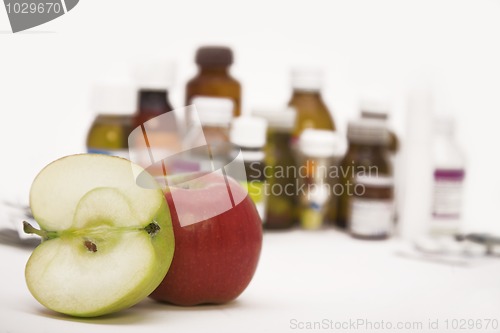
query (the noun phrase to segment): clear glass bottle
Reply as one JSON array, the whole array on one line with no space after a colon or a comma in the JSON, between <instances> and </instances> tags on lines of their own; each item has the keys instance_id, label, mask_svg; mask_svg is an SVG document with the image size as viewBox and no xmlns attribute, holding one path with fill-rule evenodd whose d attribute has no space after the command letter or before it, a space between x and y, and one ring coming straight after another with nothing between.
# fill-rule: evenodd
<instances>
[{"instance_id":1,"label":"clear glass bottle","mask_svg":"<svg viewBox=\"0 0 500 333\"><path fill-rule=\"evenodd\" d=\"M264 228L269 229L283 229L292 227L296 221L296 216L295 211L298 203L297 188L297 183L298 177L295 176L296 164L295 158L291 148L291 135L295 121L296 113L292 108L282 110L257 109L252 112L252 115L266 119L268 123L267 138L267 142L265 148L265 155L267 191L267 198L266 211L264 221Z\"/></svg>"},{"instance_id":2,"label":"clear glass bottle","mask_svg":"<svg viewBox=\"0 0 500 333\"><path fill-rule=\"evenodd\" d=\"M355 179L357 176L378 177L392 177L392 168L387 150L388 138L387 130L384 124L379 121L373 120L362 119L349 122L347 135L348 141L348 149L346 154L340 163L338 173L342 187L338 197L338 213L336 222L336 226L342 229L346 229L351 201L357 189Z\"/></svg>"},{"instance_id":3,"label":"clear glass bottle","mask_svg":"<svg viewBox=\"0 0 500 333\"><path fill-rule=\"evenodd\" d=\"M433 143L433 184L432 213L429 230L431 235L451 235L460 232L462 207L463 191L465 176L465 160L463 152L456 140L455 135L455 124L453 119L443 117L435 120L435 131Z\"/></svg>"},{"instance_id":4,"label":"clear glass bottle","mask_svg":"<svg viewBox=\"0 0 500 333\"><path fill-rule=\"evenodd\" d=\"M92 108L97 114L87 134L86 142L87 152L117 156L129 159L128 142L128 137L133 128L133 119L136 108L136 99L135 90L132 79L124 74L116 77L109 77L98 82L92 87L92 95L91 100Z\"/></svg>"},{"instance_id":5,"label":"clear glass bottle","mask_svg":"<svg viewBox=\"0 0 500 333\"><path fill-rule=\"evenodd\" d=\"M233 116L238 117L241 113L241 84L234 78L230 74L230 67L233 62L233 53L231 49L227 47L217 46L205 46L198 49L196 53L196 63L199 68L198 74L187 83L186 90L186 105L192 104L194 98L198 96L204 96L224 98L230 99L234 104Z\"/></svg>"},{"instance_id":6,"label":"clear glass bottle","mask_svg":"<svg viewBox=\"0 0 500 333\"><path fill-rule=\"evenodd\" d=\"M330 130L335 130L335 124L329 111L321 96L321 90L323 83L323 73L317 69L293 69L291 75L293 93L288 105L296 109L297 117L293 133L293 139L295 144L303 130L308 128Z\"/></svg>"},{"instance_id":7,"label":"clear glass bottle","mask_svg":"<svg viewBox=\"0 0 500 333\"><path fill-rule=\"evenodd\" d=\"M262 118L246 116L241 116L233 120L230 133L230 138L231 142L234 146L236 151L241 150L243 158L246 175L246 180L241 182L241 185L245 187L256 206L258 212L263 221L265 217L266 202L265 173L265 156L264 149L266 141L267 122ZM236 152L232 153L235 157Z\"/></svg>"},{"instance_id":8,"label":"clear glass bottle","mask_svg":"<svg viewBox=\"0 0 500 333\"><path fill-rule=\"evenodd\" d=\"M333 182L335 179L331 177L331 173L334 169L337 163L339 147L339 139L334 131L309 129L305 129L302 133L299 140L299 154L298 173L300 180L299 190L300 210L300 224L303 229L319 229L324 225L335 186Z\"/></svg>"}]
</instances>

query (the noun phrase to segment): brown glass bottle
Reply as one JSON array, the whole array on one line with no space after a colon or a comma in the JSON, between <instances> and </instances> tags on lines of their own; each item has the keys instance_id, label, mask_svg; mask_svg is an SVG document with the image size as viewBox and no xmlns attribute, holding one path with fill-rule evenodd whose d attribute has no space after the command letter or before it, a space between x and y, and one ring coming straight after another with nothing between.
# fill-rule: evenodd
<instances>
[{"instance_id":1,"label":"brown glass bottle","mask_svg":"<svg viewBox=\"0 0 500 333\"><path fill-rule=\"evenodd\" d=\"M321 71L315 70L309 70L297 69L292 71L292 81L293 93L288 105L295 108L297 113L297 117L292 135L295 142L298 138L304 129L308 128L330 130L335 130L335 124L326 105L323 100L320 92L322 84L322 75Z\"/></svg>"},{"instance_id":2,"label":"brown glass bottle","mask_svg":"<svg viewBox=\"0 0 500 333\"><path fill-rule=\"evenodd\" d=\"M151 119L170 111L174 109L173 108L169 101L168 96L168 92L165 90L156 90L142 89L139 91L138 102L138 112L134 119L134 123L135 127L139 126Z\"/></svg>"},{"instance_id":3,"label":"brown glass bottle","mask_svg":"<svg viewBox=\"0 0 500 333\"><path fill-rule=\"evenodd\" d=\"M351 198L348 215L348 223L350 235L355 238L369 240L379 240L386 239L392 235L394 226L394 185L392 176L382 175L371 175L366 176L356 176L354 180L356 186L360 188Z\"/></svg>"},{"instance_id":4,"label":"brown glass bottle","mask_svg":"<svg viewBox=\"0 0 500 333\"><path fill-rule=\"evenodd\" d=\"M233 114L235 118L241 114L241 86L239 82L231 76L229 68L233 61L233 54L230 48L226 47L202 47L197 50L196 57L196 63L199 67L199 71L196 76L191 79L187 84L186 89L186 105L192 104L192 100L197 96L205 96L227 98L231 99L234 104L234 109Z\"/></svg>"},{"instance_id":5,"label":"brown glass bottle","mask_svg":"<svg viewBox=\"0 0 500 333\"><path fill-rule=\"evenodd\" d=\"M146 123L144 130L147 136L150 149L163 158L173 155L180 151L181 147L180 137L176 120L174 116L170 118L157 118L157 117L174 110L168 99L168 93L166 90L142 89L139 92L138 107L138 111L134 119L134 129ZM140 161L135 161L156 176L161 176L164 172L163 168L166 168L166 172L169 173L172 167L165 160L163 166L160 164L150 165L151 161L148 153L144 152L140 156Z\"/></svg>"},{"instance_id":6,"label":"brown glass bottle","mask_svg":"<svg viewBox=\"0 0 500 333\"><path fill-rule=\"evenodd\" d=\"M387 150L388 134L384 124L378 121L374 120L361 119L356 121L351 121L348 126L348 133L347 133L349 144L347 152L340 164L338 172L342 186L342 190L338 198L338 212L336 221L336 225L344 230L347 226L348 215L351 198L356 194L356 189L355 177L360 176L392 176L392 169Z\"/></svg>"}]
</instances>

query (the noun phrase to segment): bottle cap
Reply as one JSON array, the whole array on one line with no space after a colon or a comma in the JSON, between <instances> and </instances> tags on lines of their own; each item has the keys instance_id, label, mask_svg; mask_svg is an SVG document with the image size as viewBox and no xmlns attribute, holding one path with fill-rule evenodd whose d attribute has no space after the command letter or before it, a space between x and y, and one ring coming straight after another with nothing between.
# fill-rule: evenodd
<instances>
[{"instance_id":1,"label":"bottle cap","mask_svg":"<svg viewBox=\"0 0 500 333\"><path fill-rule=\"evenodd\" d=\"M384 123L378 120L372 119L358 119L360 120L350 121L348 124L347 136L349 141L351 142L370 145L384 145L388 143L389 138L389 134L387 128Z\"/></svg>"},{"instance_id":2,"label":"bottle cap","mask_svg":"<svg viewBox=\"0 0 500 333\"><path fill-rule=\"evenodd\" d=\"M195 97L193 100L193 104L195 105L200 121L202 125L217 125L222 126L229 127L230 124L233 117L234 103L231 99L225 98L208 97L202 96L204 97ZM196 113L192 112L190 114L194 117Z\"/></svg>"},{"instance_id":3,"label":"bottle cap","mask_svg":"<svg viewBox=\"0 0 500 333\"><path fill-rule=\"evenodd\" d=\"M299 148L302 153L307 156L323 158L326 157L331 157L335 156L339 154L340 144L340 139L336 132L328 130L310 129L305 129L301 134L299 138Z\"/></svg>"},{"instance_id":4,"label":"bottle cap","mask_svg":"<svg viewBox=\"0 0 500 333\"><path fill-rule=\"evenodd\" d=\"M207 46L201 47L197 50L195 60L198 65L203 66L230 66L233 62L233 54L232 50L228 47L220 46Z\"/></svg>"},{"instance_id":5,"label":"bottle cap","mask_svg":"<svg viewBox=\"0 0 500 333\"><path fill-rule=\"evenodd\" d=\"M175 65L173 61L166 60L157 58L158 59L145 59L135 64L134 77L139 89L154 90L168 90L173 86L175 69L174 71Z\"/></svg>"},{"instance_id":6,"label":"bottle cap","mask_svg":"<svg viewBox=\"0 0 500 333\"><path fill-rule=\"evenodd\" d=\"M389 116L390 110L391 108L389 102L385 99L373 97L367 97L365 96L361 98L360 105L361 117L367 119L387 120Z\"/></svg>"},{"instance_id":7,"label":"bottle cap","mask_svg":"<svg viewBox=\"0 0 500 333\"><path fill-rule=\"evenodd\" d=\"M133 115L136 111L137 95L135 86L133 80L126 69L117 67L119 66L114 66L107 75L96 81L93 85L91 91L91 104L92 110L100 114L113 115Z\"/></svg>"},{"instance_id":8,"label":"bottle cap","mask_svg":"<svg viewBox=\"0 0 500 333\"><path fill-rule=\"evenodd\" d=\"M240 147L251 148L262 148L266 143L267 123L265 119L261 118L254 117L248 116L242 116L237 118L233 119L232 125L230 133L230 141L234 144Z\"/></svg>"},{"instance_id":9,"label":"bottle cap","mask_svg":"<svg viewBox=\"0 0 500 333\"><path fill-rule=\"evenodd\" d=\"M318 68L307 68L296 68L292 69L291 74L291 81L293 89L299 90L314 91L318 91L322 88L324 75L322 70Z\"/></svg>"},{"instance_id":10,"label":"bottle cap","mask_svg":"<svg viewBox=\"0 0 500 333\"><path fill-rule=\"evenodd\" d=\"M296 111L293 107L289 107L284 109L260 108L254 109L252 113L253 116L260 117L266 119L270 128L278 129L287 130L291 131L295 124L296 115L297 115Z\"/></svg>"}]
</instances>

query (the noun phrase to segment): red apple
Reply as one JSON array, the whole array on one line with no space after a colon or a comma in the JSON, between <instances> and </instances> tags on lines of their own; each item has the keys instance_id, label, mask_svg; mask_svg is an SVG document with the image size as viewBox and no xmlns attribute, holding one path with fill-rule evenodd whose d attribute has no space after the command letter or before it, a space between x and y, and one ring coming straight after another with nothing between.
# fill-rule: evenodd
<instances>
[{"instance_id":1,"label":"red apple","mask_svg":"<svg viewBox=\"0 0 500 333\"><path fill-rule=\"evenodd\" d=\"M255 273L262 246L262 222L253 202L246 192L237 182L220 174L211 173L195 176L190 179L180 178L180 184L172 186L172 181L169 181L169 189L165 194L172 216L172 221L175 239L175 248L173 260L168 273L161 284L151 295L153 299L178 305L187 306L208 303L224 303L235 299L246 289Z\"/></svg>"}]
</instances>

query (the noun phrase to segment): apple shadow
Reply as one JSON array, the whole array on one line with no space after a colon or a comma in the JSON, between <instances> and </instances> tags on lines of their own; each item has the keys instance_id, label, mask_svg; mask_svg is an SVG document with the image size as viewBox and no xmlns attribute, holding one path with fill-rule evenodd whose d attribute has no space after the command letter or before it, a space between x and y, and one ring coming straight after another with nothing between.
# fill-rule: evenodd
<instances>
[{"instance_id":1,"label":"apple shadow","mask_svg":"<svg viewBox=\"0 0 500 333\"><path fill-rule=\"evenodd\" d=\"M129 325L144 322L150 323L156 320L164 320L165 315L173 314L177 312L190 312L213 311L222 311L237 308L243 306L242 302L236 300L223 304L205 304L193 306L180 306L153 300L148 298L130 308L115 313L97 317L86 318L84 317L75 317L58 313L48 309L40 307L32 312L46 318L84 324L113 325ZM161 317L157 315L161 313Z\"/></svg>"},{"instance_id":2,"label":"apple shadow","mask_svg":"<svg viewBox=\"0 0 500 333\"><path fill-rule=\"evenodd\" d=\"M47 318L71 322L75 322L85 324L115 325L127 325L136 324L142 322L150 322L151 319L147 312L143 311L136 311L136 307L132 307L127 309L114 313L97 317L91 317L87 318L83 317L74 317L67 315L58 313L45 308L41 308L36 311L37 314Z\"/></svg>"},{"instance_id":3,"label":"apple shadow","mask_svg":"<svg viewBox=\"0 0 500 333\"><path fill-rule=\"evenodd\" d=\"M203 304L191 306L182 306L164 302L149 299L146 301L144 301L135 306L148 312L152 311L156 311L181 312L187 312L194 311L198 312L207 311L219 311L238 308L244 305L238 300L234 300L227 303L221 304Z\"/></svg>"}]
</instances>

